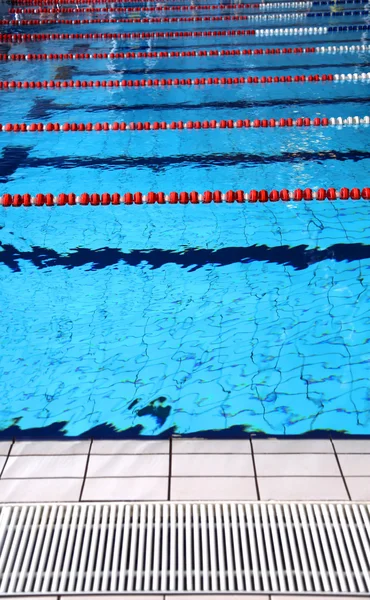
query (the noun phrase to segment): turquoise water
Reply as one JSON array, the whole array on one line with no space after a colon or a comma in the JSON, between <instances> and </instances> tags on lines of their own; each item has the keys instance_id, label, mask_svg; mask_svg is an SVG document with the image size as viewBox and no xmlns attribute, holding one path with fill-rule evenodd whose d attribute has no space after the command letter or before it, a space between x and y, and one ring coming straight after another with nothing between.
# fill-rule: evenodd
<instances>
[{"instance_id":1,"label":"turquoise water","mask_svg":"<svg viewBox=\"0 0 370 600\"><path fill-rule=\"evenodd\" d=\"M324 431L370 435L369 363L370 215L367 201L226 205L69 207L0 209L0 412L2 436L168 436L173 433L235 436L255 432L277 435L296 435ZM369 186L368 126L273 130L246 130L0 134L0 193L116 192L228 189L362 187ZM0 122L154 121L334 116L369 115L369 82L215 86L193 88L0 91ZM369 71L369 52L345 54L159 59L16 62L0 63L0 79L86 79L223 76L328 73L359 73ZM77 40L1 45L0 52L101 52L133 50L272 47L368 43L368 31L352 31L325 35L285 37L166 40ZM36 30L61 32L176 30L177 25L129 25L41 26ZM368 22L362 17L308 18L310 26ZM204 29L220 29L228 25L207 23L196 25ZM193 25L181 24L181 30L195 29Z\"/></svg>"}]
</instances>

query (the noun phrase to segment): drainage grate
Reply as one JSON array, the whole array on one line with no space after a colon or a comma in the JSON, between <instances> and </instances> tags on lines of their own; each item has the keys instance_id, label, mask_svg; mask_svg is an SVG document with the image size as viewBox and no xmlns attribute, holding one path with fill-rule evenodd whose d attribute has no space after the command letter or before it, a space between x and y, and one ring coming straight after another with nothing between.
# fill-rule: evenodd
<instances>
[{"instance_id":1,"label":"drainage grate","mask_svg":"<svg viewBox=\"0 0 370 600\"><path fill-rule=\"evenodd\" d=\"M268 593L277 592L370 594L370 505L349 503L173 503L3 505L0 509L0 595L87 593L187 593L219 592Z\"/></svg>"}]
</instances>

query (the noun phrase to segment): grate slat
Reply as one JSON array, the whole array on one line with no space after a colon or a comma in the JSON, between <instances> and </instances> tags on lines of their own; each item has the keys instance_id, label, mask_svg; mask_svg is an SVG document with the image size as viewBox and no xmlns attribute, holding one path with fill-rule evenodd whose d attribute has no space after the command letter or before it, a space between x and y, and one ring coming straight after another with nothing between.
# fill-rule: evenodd
<instances>
[{"instance_id":1,"label":"grate slat","mask_svg":"<svg viewBox=\"0 0 370 600\"><path fill-rule=\"evenodd\" d=\"M282 560L281 549L278 533L276 515L274 511L274 506L271 504L268 505L268 510L270 522L271 532L273 542L274 552L277 567L278 585L277 589L278 589L282 592L286 592L286 584L283 566Z\"/></svg>"},{"instance_id":2,"label":"grate slat","mask_svg":"<svg viewBox=\"0 0 370 600\"><path fill-rule=\"evenodd\" d=\"M206 508L203 503L200 508L201 524L201 534L202 550L201 554L202 558L203 587L203 591L209 591L209 563L208 540L208 536L207 517Z\"/></svg>"},{"instance_id":3,"label":"grate slat","mask_svg":"<svg viewBox=\"0 0 370 600\"><path fill-rule=\"evenodd\" d=\"M266 556L268 567L268 573L270 577L271 582L271 586L270 586L273 591L277 591L278 587L276 573L276 569L274 561L274 554L272 546L271 536L271 532L266 505L262 504L261 507L262 524L262 528L263 534L265 538Z\"/></svg>"},{"instance_id":4,"label":"grate slat","mask_svg":"<svg viewBox=\"0 0 370 600\"><path fill-rule=\"evenodd\" d=\"M185 505L185 535L186 557L186 591L193 591L193 567L192 563L193 551L192 526L192 508L190 504Z\"/></svg>"},{"instance_id":5,"label":"grate slat","mask_svg":"<svg viewBox=\"0 0 370 600\"><path fill-rule=\"evenodd\" d=\"M331 522L329 513L326 505L324 505L322 509L325 525L326 526L325 531L327 535L329 540L330 546L329 552L333 555L335 566L335 574L338 578L341 592L348 592L348 587L343 566L341 561L340 552L334 531L335 527ZM318 510L318 507L315 506L315 509Z\"/></svg>"},{"instance_id":6,"label":"grate slat","mask_svg":"<svg viewBox=\"0 0 370 600\"><path fill-rule=\"evenodd\" d=\"M304 545L307 550L307 568L308 572L311 576L313 581L313 591L321 591L320 580L319 575L319 571L315 554L311 538L311 533L313 538L316 534L316 529L313 531L310 530L306 512L304 505L299 505L298 508L300 520L302 528L302 533L304 541ZM321 554L321 549L317 543L317 549ZM321 559L322 562L322 556Z\"/></svg>"},{"instance_id":7,"label":"grate slat","mask_svg":"<svg viewBox=\"0 0 370 600\"><path fill-rule=\"evenodd\" d=\"M306 553L306 546L303 541L302 533L301 528L301 523L299 519L296 505L292 505L290 508L293 519L294 531L297 539L298 545L298 553L302 566L304 583L305 591L312 591L312 588Z\"/></svg>"},{"instance_id":8,"label":"grate slat","mask_svg":"<svg viewBox=\"0 0 370 600\"><path fill-rule=\"evenodd\" d=\"M291 558L289 544L287 535L281 506L277 504L276 508L278 525L279 533L281 538L282 550L282 556L285 566L285 570L287 578L288 588L288 592L294 592L296 588L294 580L293 573Z\"/></svg>"},{"instance_id":9,"label":"grate slat","mask_svg":"<svg viewBox=\"0 0 370 600\"><path fill-rule=\"evenodd\" d=\"M343 594L370 597L370 505L350 502L326 503L283 503L263 502L209 503L137 503L5 505L0 507L0 597L76 594L98 594L189 593L206 594L211 592L231 594L239 593Z\"/></svg>"},{"instance_id":10,"label":"grate slat","mask_svg":"<svg viewBox=\"0 0 370 600\"><path fill-rule=\"evenodd\" d=\"M23 527L26 519L27 509L26 507L22 507L19 514L17 512L17 519L14 525L14 533L11 537L9 536L9 553L7 559L5 563L5 567L2 574L1 581L0 593L7 592L8 582L12 572L15 568L14 563L16 560L16 556L19 551L20 544L24 527ZM9 531L10 534L13 533Z\"/></svg>"},{"instance_id":11,"label":"grate slat","mask_svg":"<svg viewBox=\"0 0 370 600\"><path fill-rule=\"evenodd\" d=\"M169 519L169 507L167 504L163 506L163 515L162 538L162 547L161 570L161 591L166 591L168 588L168 541Z\"/></svg>"},{"instance_id":12,"label":"grate slat","mask_svg":"<svg viewBox=\"0 0 370 600\"><path fill-rule=\"evenodd\" d=\"M246 526L248 533L249 537L250 551L252 562L252 569L253 581L254 585L251 587L257 592L261 590L260 579L260 568L258 562L256 546L255 532L255 528L253 519L252 514L252 508L248 503L245 507L246 517Z\"/></svg>"},{"instance_id":13,"label":"grate slat","mask_svg":"<svg viewBox=\"0 0 370 600\"><path fill-rule=\"evenodd\" d=\"M154 519L154 510L153 505L148 505L147 526L147 532L146 547L145 556L144 579L144 591L150 591L150 583L152 571L153 549L153 545Z\"/></svg>"},{"instance_id":14,"label":"grate slat","mask_svg":"<svg viewBox=\"0 0 370 600\"><path fill-rule=\"evenodd\" d=\"M234 504L230 506L231 520L231 528L232 542L234 554L235 566L235 571L237 590L242 592L243 588L243 581L241 561L241 556L239 536L238 519L236 506Z\"/></svg>"},{"instance_id":15,"label":"grate slat","mask_svg":"<svg viewBox=\"0 0 370 600\"><path fill-rule=\"evenodd\" d=\"M199 509L197 505L193 505L192 509L193 523L193 531L194 553L194 587L195 591L201 590L201 575L200 552L200 530Z\"/></svg>"},{"instance_id":16,"label":"grate slat","mask_svg":"<svg viewBox=\"0 0 370 600\"><path fill-rule=\"evenodd\" d=\"M357 585L359 592L365 592L365 588L361 572L360 573L359 562L361 558L362 551L358 545L356 545L356 550L355 550L350 532L351 530L348 525L346 519L342 506L339 506L338 509L339 519L343 534L346 548L348 552L354 575Z\"/></svg>"},{"instance_id":17,"label":"grate slat","mask_svg":"<svg viewBox=\"0 0 370 600\"><path fill-rule=\"evenodd\" d=\"M156 592L159 588L159 566L160 552L161 518L161 505L156 503L155 510L154 535L153 565L152 576L152 585L151 589ZM150 588L144 590L148 592Z\"/></svg>"}]
</instances>

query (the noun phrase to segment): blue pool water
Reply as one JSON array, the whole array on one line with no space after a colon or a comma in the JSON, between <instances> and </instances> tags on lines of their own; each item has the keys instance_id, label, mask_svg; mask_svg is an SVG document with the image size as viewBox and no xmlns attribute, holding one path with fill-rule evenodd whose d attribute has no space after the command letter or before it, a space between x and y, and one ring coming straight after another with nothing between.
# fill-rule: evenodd
<instances>
[{"instance_id":1,"label":"blue pool water","mask_svg":"<svg viewBox=\"0 0 370 600\"><path fill-rule=\"evenodd\" d=\"M172 434L239 435L255 432L273 435L299 435L323 431L370 435L370 304L370 209L367 201L248 204L26 208L0 209L0 436L168 436ZM368 187L370 170L369 127L347 127L240 130L0 134L0 193L116 192L232 189ZM188 120L364 116L369 114L370 81L136 89L0 90L0 123ZM0 63L0 80L86 79L198 77L369 72L369 51L351 53L166 59L41 61ZM132 40L73 40L0 44L0 53L109 52L172 49L283 47L368 43L368 31L350 31L323 35ZM206 30L237 26L210 22L169 24L59 25L34 27L3 27L2 32L96 32ZM254 23L253 27L323 26L367 23L367 16L346 16Z\"/></svg>"}]
</instances>

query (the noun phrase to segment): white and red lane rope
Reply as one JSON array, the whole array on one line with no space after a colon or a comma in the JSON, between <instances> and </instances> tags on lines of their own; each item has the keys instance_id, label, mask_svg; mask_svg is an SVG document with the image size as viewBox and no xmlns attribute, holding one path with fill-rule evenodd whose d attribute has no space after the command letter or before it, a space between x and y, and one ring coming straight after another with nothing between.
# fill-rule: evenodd
<instances>
[{"instance_id":1,"label":"white and red lane rope","mask_svg":"<svg viewBox=\"0 0 370 600\"><path fill-rule=\"evenodd\" d=\"M17 43L26 41L33 42L52 40L93 39L165 39L188 38L195 37L199 38L206 37L263 36L291 36L314 35L326 35L332 33L354 31L366 31L370 30L370 25L364 25L342 26L324 27L302 27L255 29L188 31L144 32L110 33L34 33L31 34L21 33L0 34L0 42L8 42Z\"/></svg>"},{"instance_id":2,"label":"white and red lane rope","mask_svg":"<svg viewBox=\"0 0 370 600\"><path fill-rule=\"evenodd\" d=\"M134 4L133 8L136 10L145 9L148 5L157 4L158 0L121 0L115 4ZM286 0L283 2L277 2L273 1L263 2L253 2L252 6L261 6L259 7L275 5L285 8L292 6L294 7L300 3L300 1L294 0ZM15 0L17 6L41 6L54 5L56 0ZM100 4L106 5L105 0L83 0L81 2L70 0L58 0L58 5L68 5L73 6L77 5L81 6L85 5ZM316 6L319 5L324 5L329 7L334 5L333 0L308 0L307 4ZM343 0L340 5L351 5L366 4L366 0ZM169 8L173 8L184 5L183 0L172 0L168 5ZM209 3L201 3L197 6L204 7L209 6ZM229 5L219 4L215 6L226 7ZM234 3L232 6L238 7L240 5Z\"/></svg>"},{"instance_id":3,"label":"white and red lane rope","mask_svg":"<svg viewBox=\"0 0 370 600\"><path fill-rule=\"evenodd\" d=\"M49 54L45 53L41 54L0 54L0 61L51 60L77 60L110 59L167 58L202 57L208 57L258 56L262 55L277 56L284 54L297 54L316 53L325 54L365 52L370 51L370 44L363 44L359 45L352 45L304 47L266 48L221 50L217 49L210 50L168 51L157 51L129 52L79 53Z\"/></svg>"},{"instance_id":4,"label":"white and red lane rope","mask_svg":"<svg viewBox=\"0 0 370 600\"><path fill-rule=\"evenodd\" d=\"M188 79L152 79L130 80L75 80L23 81L0 81L0 90L38 89L42 88L47 89L57 89L76 88L81 89L102 87L107 88L117 87L122 88L165 87L172 86L187 87L191 86L200 87L206 85L270 84L271 83L302 83L350 81L370 81L370 72L365 72L360 74L356 73L340 74L291 75L283 76L264 76L260 77L256 76L240 77L216 77Z\"/></svg>"},{"instance_id":5,"label":"white and red lane rope","mask_svg":"<svg viewBox=\"0 0 370 600\"><path fill-rule=\"evenodd\" d=\"M284 128L295 127L299 128L337 126L357 126L370 124L370 116L361 117L355 116L346 118L338 117L322 118L316 117L312 119L308 117L269 119L222 119L218 121L214 119L199 121L176 121L168 122L164 121L144 122L112 122L83 123L67 122L62 124L56 123L14 123L0 124L0 132L10 133L45 132L82 132L105 131L115 131L119 132L140 131L184 130L247 129Z\"/></svg>"},{"instance_id":6,"label":"white and red lane rope","mask_svg":"<svg viewBox=\"0 0 370 600\"><path fill-rule=\"evenodd\" d=\"M39 26L63 24L77 26L75 25L116 23L135 24L155 24L178 23L211 22L229 22L254 21L258 22L272 20L303 20L312 17L324 17L326 13L313 13L299 12L297 13L258 14L250 15L197 16L149 17L134 17L130 18L124 17L120 18L114 17L101 18L51 19L0 19L0 25L7 26ZM347 11L334 13L336 17L345 16L363 16L369 14L365 11Z\"/></svg>"},{"instance_id":7,"label":"white and red lane rope","mask_svg":"<svg viewBox=\"0 0 370 600\"><path fill-rule=\"evenodd\" d=\"M226 192L206 190L203 194L196 191L189 192L185 191L179 192L173 191L168 194L161 192L150 192L146 194L139 192L132 193L128 192L122 194L118 192L112 194L108 193L83 193L79 195L73 193L47 194L39 193L34 196L28 193L24 194L10 194L6 193L0 196L0 206L8 208L12 207L51 206L81 205L85 206L114 205L173 204L245 203L254 203L302 201L347 200L370 200L370 187L358 188L351 189L344 187L338 189L332 187L327 189L321 187L314 191L310 188L290 190L286 189L278 190L251 190L247 192L243 190L230 190Z\"/></svg>"},{"instance_id":8,"label":"white and red lane rope","mask_svg":"<svg viewBox=\"0 0 370 600\"><path fill-rule=\"evenodd\" d=\"M186 12L236 10L259 10L268 12L272 9L309 9L315 6L325 6L330 10L331 6L328 0L318 1L307 1L256 3L211 4L189 5L180 4L149 6L146 4L142 6L123 6L107 7L105 3L100 0L94 0L86 6L78 2L73 3L69 2L70 6L66 6L67 2L58 2L59 9L56 5L55 0L48 2L36 0L33 5L26 6L18 2L19 6L14 6L8 9L10 14L37 14L42 13L46 14L63 13L93 13L97 12L112 13L134 13L141 12L145 13L154 12ZM345 0L339 4L346 6L367 5L360 0L356 2ZM51 8L47 8L47 4L52 4Z\"/></svg>"},{"instance_id":9,"label":"white and red lane rope","mask_svg":"<svg viewBox=\"0 0 370 600\"><path fill-rule=\"evenodd\" d=\"M224 5L220 4L216 5L212 4L196 5L146 6L141 6L107 7L106 5L100 6L83 6L77 2L71 7L67 7L62 5L57 8L55 3L51 8L45 6L31 7L14 6L8 9L10 14L37 14L42 13L46 14L95 13L99 12L108 13L134 13L141 12L145 13L152 12L189 12L209 11L240 10L268 10L268 8L277 9L285 8L306 9L312 7L312 2L299 1L284 6L285 3L271 3L268 5L263 4L245 3ZM323 2L322 5L327 5Z\"/></svg>"}]
</instances>

